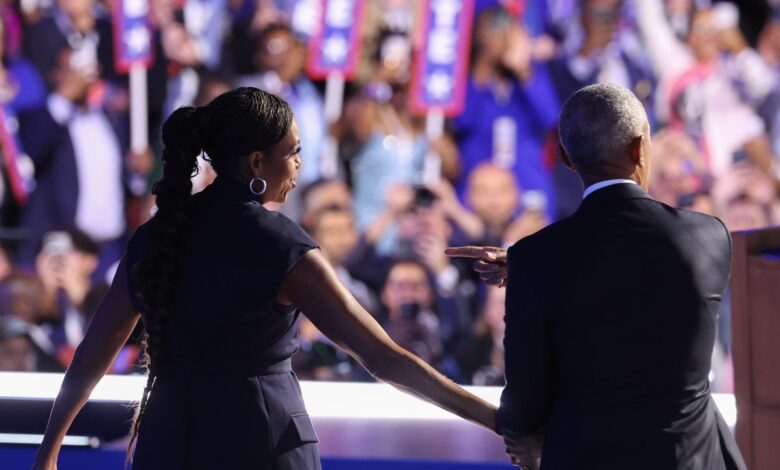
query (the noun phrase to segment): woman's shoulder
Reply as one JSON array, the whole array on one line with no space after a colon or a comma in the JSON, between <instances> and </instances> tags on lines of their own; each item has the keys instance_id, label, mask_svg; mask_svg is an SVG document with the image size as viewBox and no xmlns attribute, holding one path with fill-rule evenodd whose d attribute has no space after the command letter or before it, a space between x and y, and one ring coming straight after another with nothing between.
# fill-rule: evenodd
<instances>
[{"instance_id":1,"label":"woman's shoulder","mask_svg":"<svg viewBox=\"0 0 780 470\"><path fill-rule=\"evenodd\" d=\"M260 232L258 235L265 235L269 237L280 237L315 244L311 238L300 225L281 212L270 210L257 203L245 203L243 214L244 221L256 230Z\"/></svg>"},{"instance_id":2,"label":"woman's shoulder","mask_svg":"<svg viewBox=\"0 0 780 470\"><path fill-rule=\"evenodd\" d=\"M133 232L128 241L127 246L127 256L132 261L136 260L139 255L148 242L149 236L149 231L152 220L152 218L141 225Z\"/></svg>"},{"instance_id":3,"label":"woman's shoulder","mask_svg":"<svg viewBox=\"0 0 780 470\"><path fill-rule=\"evenodd\" d=\"M309 251L318 247L317 243L306 233L300 225L282 213L266 209L259 204L246 204L243 216L248 224L243 227L243 235L242 240L246 240L244 254L263 265L276 276L282 276L286 273Z\"/></svg>"}]
</instances>

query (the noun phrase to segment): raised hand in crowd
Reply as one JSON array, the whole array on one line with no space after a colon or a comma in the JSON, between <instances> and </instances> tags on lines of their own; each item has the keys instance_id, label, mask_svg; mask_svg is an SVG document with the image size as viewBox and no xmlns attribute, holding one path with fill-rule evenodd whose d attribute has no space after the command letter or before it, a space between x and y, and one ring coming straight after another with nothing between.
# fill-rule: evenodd
<instances>
[{"instance_id":1,"label":"raised hand in crowd","mask_svg":"<svg viewBox=\"0 0 780 470\"><path fill-rule=\"evenodd\" d=\"M451 233L451 228L439 201L433 201L430 205L416 201L402 216L399 221L399 242L408 248L409 253L421 261L434 275L438 275L451 266L450 261L444 253Z\"/></svg>"},{"instance_id":2,"label":"raised hand in crowd","mask_svg":"<svg viewBox=\"0 0 780 470\"><path fill-rule=\"evenodd\" d=\"M143 151L137 152L130 150L126 157L126 164L129 170L140 175L146 175L151 172L155 164L154 159L155 157L150 149L146 147Z\"/></svg>"},{"instance_id":3,"label":"raised hand in crowd","mask_svg":"<svg viewBox=\"0 0 780 470\"><path fill-rule=\"evenodd\" d=\"M454 188L448 181L440 180L439 182L428 187L436 196L440 202L446 217L455 224L472 240L477 240L484 236L486 228L482 220L475 214L464 207L459 200Z\"/></svg>"},{"instance_id":4,"label":"raised hand in crowd","mask_svg":"<svg viewBox=\"0 0 780 470\"><path fill-rule=\"evenodd\" d=\"M385 209L365 231L364 235L366 240L371 244L376 243L390 227L400 216L404 212L410 207L414 199L414 189L409 185L397 183L389 186L385 194Z\"/></svg>"},{"instance_id":5,"label":"raised hand in crowd","mask_svg":"<svg viewBox=\"0 0 780 470\"><path fill-rule=\"evenodd\" d=\"M441 176L445 179L451 181L457 180L461 173L461 167L458 149L455 140L446 134L436 139L429 142L430 148L439 158L441 163Z\"/></svg>"},{"instance_id":6,"label":"raised hand in crowd","mask_svg":"<svg viewBox=\"0 0 780 470\"><path fill-rule=\"evenodd\" d=\"M519 24L515 23L510 26L506 31L507 37L507 47L502 57L502 62L505 67L514 73L518 79L523 80L530 78L532 67L532 62L534 50L534 44L532 39L525 28Z\"/></svg>"},{"instance_id":7,"label":"raised hand in crowd","mask_svg":"<svg viewBox=\"0 0 780 470\"><path fill-rule=\"evenodd\" d=\"M745 197L764 205L772 204L777 195L771 178L754 164L748 161L738 163L717 178L712 190L712 194L717 204L722 205L738 197Z\"/></svg>"},{"instance_id":8,"label":"raised hand in crowd","mask_svg":"<svg viewBox=\"0 0 780 470\"><path fill-rule=\"evenodd\" d=\"M201 60L196 45L182 24L174 22L169 22L163 27L161 37L163 49L168 59L180 64L187 66L196 66L200 64Z\"/></svg>"},{"instance_id":9,"label":"raised hand in crowd","mask_svg":"<svg viewBox=\"0 0 780 470\"><path fill-rule=\"evenodd\" d=\"M96 82L99 76L99 70L97 66L91 66L89 63L81 64L71 59L75 56L69 51L62 54L59 67L55 71L56 92L71 102L78 103L84 102L87 98L87 94L91 85Z\"/></svg>"},{"instance_id":10,"label":"raised hand in crowd","mask_svg":"<svg viewBox=\"0 0 780 470\"><path fill-rule=\"evenodd\" d=\"M540 210L527 210L510 223L506 229L503 236L504 245L508 246L523 238L536 232L549 225L550 221L546 214Z\"/></svg>"}]
</instances>

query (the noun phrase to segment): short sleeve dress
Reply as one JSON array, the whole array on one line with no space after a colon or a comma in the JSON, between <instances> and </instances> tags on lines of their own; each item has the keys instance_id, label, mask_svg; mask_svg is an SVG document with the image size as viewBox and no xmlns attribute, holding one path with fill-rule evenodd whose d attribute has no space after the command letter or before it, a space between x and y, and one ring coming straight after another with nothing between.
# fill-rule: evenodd
<instances>
[{"instance_id":1,"label":"short sleeve dress","mask_svg":"<svg viewBox=\"0 0 780 470\"><path fill-rule=\"evenodd\" d=\"M285 276L305 253L317 246L297 224L281 214L266 210L242 183L232 178L219 177L212 185L193 197L189 221L182 241L174 307L164 329L159 373L142 419L133 464L135 470L220 469L320 469L315 433L303 402L299 384L290 366L290 358L297 348L296 335L300 312L293 307L280 304L275 300ZM137 291L131 268L140 259L148 242L148 223L140 227L129 243L126 262L130 273L130 292L135 302Z\"/></svg>"}]
</instances>

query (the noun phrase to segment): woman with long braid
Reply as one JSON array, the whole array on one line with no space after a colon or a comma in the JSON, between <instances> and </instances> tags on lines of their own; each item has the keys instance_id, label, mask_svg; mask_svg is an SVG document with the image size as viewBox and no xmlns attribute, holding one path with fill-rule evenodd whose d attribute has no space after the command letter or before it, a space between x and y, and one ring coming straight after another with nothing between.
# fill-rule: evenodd
<instances>
[{"instance_id":1,"label":"woman with long braid","mask_svg":"<svg viewBox=\"0 0 780 470\"><path fill-rule=\"evenodd\" d=\"M53 470L67 429L141 317L145 331L148 380L133 427L130 448L134 469L320 469L315 435L290 364L300 310L333 341L353 355L375 377L492 430L496 408L460 388L393 341L349 293L311 239L294 222L263 207L263 203L284 202L295 183L301 163L297 126L287 102L254 88L240 88L220 96L203 108L185 107L174 112L163 126L163 175L152 191L157 195L157 213L133 235L110 290L94 317L65 377L33 469ZM191 178L200 152L205 152L219 177L202 193L191 197Z\"/></svg>"}]
</instances>

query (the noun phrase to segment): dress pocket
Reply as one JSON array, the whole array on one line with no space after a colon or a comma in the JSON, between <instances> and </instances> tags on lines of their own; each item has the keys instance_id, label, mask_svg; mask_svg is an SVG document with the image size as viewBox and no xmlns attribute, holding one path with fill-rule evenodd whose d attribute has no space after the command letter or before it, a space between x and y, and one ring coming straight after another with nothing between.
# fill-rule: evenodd
<instances>
[{"instance_id":1,"label":"dress pocket","mask_svg":"<svg viewBox=\"0 0 780 470\"><path fill-rule=\"evenodd\" d=\"M291 415L290 426L301 443L315 443L319 442L311 420L307 413L298 413Z\"/></svg>"}]
</instances>

